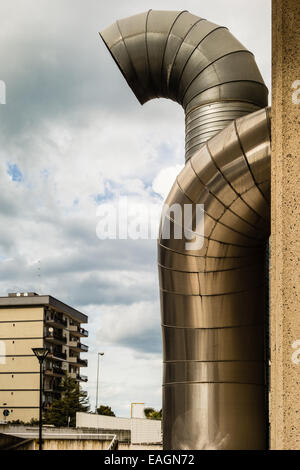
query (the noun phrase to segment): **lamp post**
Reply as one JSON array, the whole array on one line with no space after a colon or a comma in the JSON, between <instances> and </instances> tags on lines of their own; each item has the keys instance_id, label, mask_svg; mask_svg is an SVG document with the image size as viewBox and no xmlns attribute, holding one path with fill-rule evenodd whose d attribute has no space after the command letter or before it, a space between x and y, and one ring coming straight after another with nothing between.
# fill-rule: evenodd
<instances>
[{"instance_id":1,"label":"lamp post","mask_svg":"<svg viewBox=\"0 0 300 470\"><path fill-rule=\"evenodd\" d=\"M98 396L99 380L99 372L100 356L102 356L105 354L102 352L98 352L97 369L97 381L96 394L96 398L95 413L97 413L98 403Z\"/></svg>"},{"instance_id":2,"label":"lamp post","mask_svg":"<svg viewBox=\"0 0 300 470\"><path fill-rule=\"evenodd\" d=\"M49 351L45 348L32 348L33 353L34 353L38 360L40 365L40 384L39 405L39 449L41 452L42 448L42 404L43 382L43 363Z\"/></svg>"}]
</instances>

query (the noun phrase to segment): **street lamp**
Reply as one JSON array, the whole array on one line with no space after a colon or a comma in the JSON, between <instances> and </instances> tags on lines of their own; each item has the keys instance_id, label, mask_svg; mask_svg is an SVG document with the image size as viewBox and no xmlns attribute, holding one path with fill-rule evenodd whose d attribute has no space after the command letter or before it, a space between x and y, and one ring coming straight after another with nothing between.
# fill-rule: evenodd
<instances>
[{"instance_id":1,"label":"street lamp","mask_svg":"<svg viewBox=\"0 0 300 470\"><path fill-rule=\"evenodd\" d=\"M102 356L105 354L102 352L98 352L97 370L97 381L96 396L96 400L95 413L97 413L98 403L98 396L99 380L99 365L100 361L99 360L100 356Z\"/></svg>"},{"instance_id":2,"label":"street lamp","mask_svg":"<svg viewBox=\"0 0 300 470\"><path fill-rule=\"evenodd\" d=\"M42 448L42 404L43 382L43 371L42 369L44 360L48 354L48 349L44 348L32 348L33 353L34 353L38 360L40 365L40 385L39 406L39 449L41 452Z\"/></svg>"}]
</instances>

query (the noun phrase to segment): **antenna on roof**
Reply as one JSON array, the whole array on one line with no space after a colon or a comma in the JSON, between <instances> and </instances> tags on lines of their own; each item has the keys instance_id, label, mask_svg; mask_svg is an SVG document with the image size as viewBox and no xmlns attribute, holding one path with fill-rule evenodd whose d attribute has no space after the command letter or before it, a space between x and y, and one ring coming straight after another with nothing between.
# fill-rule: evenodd
<instances>
[{"instance_id":1,"label":"antenna on roof","mask_svg":"<svg viewBox=\"0 0 300 470\"><path fill-rule=\"evenodd\" d=\"M37 270L38 284L37 282L39 291L41 294L42 290L41 275L41 261L39 258L38 263Z\"/></svg>"}]
</instances>

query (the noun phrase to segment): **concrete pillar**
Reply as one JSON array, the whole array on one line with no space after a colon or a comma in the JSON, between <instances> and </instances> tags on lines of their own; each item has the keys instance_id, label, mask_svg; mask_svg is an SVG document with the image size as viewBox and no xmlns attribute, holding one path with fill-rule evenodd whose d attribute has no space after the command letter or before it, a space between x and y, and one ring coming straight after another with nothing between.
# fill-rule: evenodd
<instances>
[{"instance_id":1,"label":"concrete pillar","mask_svg":"<svg viewBox=\"0 0 300 470\"><path fill-rule=\"evenodd\" d=\"M271 449L300 449L300 4L299 0L273 0L272 25L273 50L272 99L272 180L271 263L271 300L270 322L271 374L270 403Z\"/></svg>"}]
</instances>

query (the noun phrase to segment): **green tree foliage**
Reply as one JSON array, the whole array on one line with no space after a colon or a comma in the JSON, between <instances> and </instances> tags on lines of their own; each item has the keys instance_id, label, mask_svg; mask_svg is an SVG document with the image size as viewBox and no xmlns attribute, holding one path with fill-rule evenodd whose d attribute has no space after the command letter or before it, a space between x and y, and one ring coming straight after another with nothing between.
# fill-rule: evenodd
<instances>
[{"instance_id":1,"label":"green tree foliage","mask_svg":"<svg viewBox=\"0 0 300 470\"><path fill-rule=\"evenodd\" d=\"M98 408L97 409L97 414L102 415L111 416L115 416L115 414L112 410L110 406L102 405Z\"/></svg>"},{"instance_id":2,"label":"green tree foliage","mask_svg":"<svg viewBox=\"0 0 300 470\"><path fill-rule=\"evenodd\" d=\"M6 424L13 425L23 425L27 424L23 421L18 419L16 420L11 420L5 421L8 423Z\"/></svg>"},{"instance_id":3,"label":"green tree foliage","mask_svg":"<svg viewBox=\"0 0 300 470\"><path fill-rule=\"evenodd\" d=\"M32 418L30 421L31 422L25 422L21 420L9 420L8 419L7 424L14 425L20 425L31 426L35 426L39 424L39 420L37 419Z\"/></svg>"},{"instance_id":4,"label":"green tree foliage","mask_svg":"<svg viewBox=\"0 0 300 470\"><path fill-rule=\"evenodd\" d=\"M47 424L51 424L58 427L68 426L75 427L76 423L76 412L87 412L89 409L88 399L80 388L79 383L74 379L66 376L62 381L61 385L62 393L61 399L53 401L49 409L45 413L45 421ZM70 418L70 422L68 424L68 418Z\"/></svg>"},{"instance_id":5,"label":"green tree foliage","mask_svg":"<svg viewBox=\"0 0 300 470\"><path fill-rule=\"evenodd\" d=\"M161 420L162 418L162 408L160 411L156 410L153 408L149 407L144 409L144 413L147 419Z\"/></svg>"}]
</instances>

